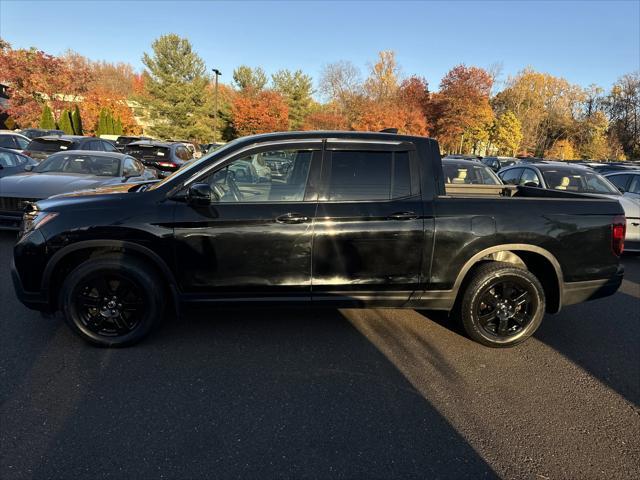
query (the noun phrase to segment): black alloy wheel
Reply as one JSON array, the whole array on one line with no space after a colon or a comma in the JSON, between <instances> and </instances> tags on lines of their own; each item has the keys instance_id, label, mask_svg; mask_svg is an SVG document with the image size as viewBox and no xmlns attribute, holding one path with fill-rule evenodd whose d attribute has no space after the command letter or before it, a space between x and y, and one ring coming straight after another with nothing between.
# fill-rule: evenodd
<instances>
[{"instance_id":1,"label":"black alloy wheel","mask_svg":"<svg viewBox=\"0 0 640 480\"><path fill-rule=\"evenodd\" d=\"M540 325L546 309L545 291L540 282L534 274L523 268L509 263L490 261L477 266L472 272L460 299L458 310L464 329L473 340L490 347L509 347L521 343L532 335Z\"/></svg>"}]
</instances>

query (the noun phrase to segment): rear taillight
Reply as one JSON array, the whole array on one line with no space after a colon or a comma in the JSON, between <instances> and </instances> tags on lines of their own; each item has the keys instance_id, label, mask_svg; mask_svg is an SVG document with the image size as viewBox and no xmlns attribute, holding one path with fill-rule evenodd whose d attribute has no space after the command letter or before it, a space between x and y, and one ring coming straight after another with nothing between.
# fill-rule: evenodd
<instances>
[{"instance_id":1,"label":"rear taillight","mask_svg":"<svg viewBox=\"0 0 640 480\"><path fill-rule=\"evenodd\" d=\"M612 226L612 249L615 255L619 256L623 253L624 249L624 242L626 231L626 219L624 215L620 215L615 217Z\"/></svg>"},{"instance_id":2,"label":"rear taillight","mask_svg":"<svg viewBox=\"0 0 640 480\"><path fill-rule=\"evenodd\" d=\"M177 166L173 163L169 162L157 162L157 163L159 166L171 168Z\"/></svg>"},{"instance_id":3,"label":"rear taillight","mask_svg":"<svg viewBox=\"0 0 640 480\"><path fill-rule=\"evenodd\" d=\"M27 156L32 157L32 153L31 152L27 150L23 150L23 152L22 153Z\"/></svg>"}]
</instances>

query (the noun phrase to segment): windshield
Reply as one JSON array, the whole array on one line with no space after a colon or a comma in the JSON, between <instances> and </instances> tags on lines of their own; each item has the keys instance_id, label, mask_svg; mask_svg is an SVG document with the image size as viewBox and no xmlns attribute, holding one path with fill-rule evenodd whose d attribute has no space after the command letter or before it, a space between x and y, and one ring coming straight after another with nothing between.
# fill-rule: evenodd
<instances>
[{"instance_id":1,"label":"windshield","mask_svg":"<svg viewBox=\"0 0 640 480\"><path fill-rule=\"evenodd\" d=\"M477 163L462 161L453 161L444 159L443 162L443 171L445 179L445 183L450 184L475 184L496 185L503 184L497 176L490 168L481 163Z\"/></svg>"},{"instance_id":2,"label":"windshield","mask_svg":"<svg viewBox=\"0 0 640 480\"><path fill-rule=\"evenodd\" d=\"M159 182L156 183L148 189L152 190L160 187L182 176L195 172L205 163L210 163L210 160L216 157L222 158L231 149L243 139L239 138L228 143L223 146L218 148L214 151L202 156L200 159L190 161L181 168L177 170Z\"/></svg>"},{"instance_id":3,"label":"windshield","mask_svg":"<svg viewBox=\"0 0 640 480\"><path fill-rule=\"evenodd\" d=\"M549 188L557 190L567 191L579 193L590 193L612 195L620 195L618 189L598 173L589 170L565 168L559 169L543 169L542 174Z\"/></svg>"},{"instance_id":4,"label":"windshield","mask_svg":"<svg viewBox=\"0 0 640 480\"><path fill-rule=\"evenodd\" d=\"M119 159L105 156L100 156L69 154L57 154L51 156L33 169L38 173L47 173L58 172L76 174L82 174L114 177L119 176Z\"/></svg>"}]
</instances>

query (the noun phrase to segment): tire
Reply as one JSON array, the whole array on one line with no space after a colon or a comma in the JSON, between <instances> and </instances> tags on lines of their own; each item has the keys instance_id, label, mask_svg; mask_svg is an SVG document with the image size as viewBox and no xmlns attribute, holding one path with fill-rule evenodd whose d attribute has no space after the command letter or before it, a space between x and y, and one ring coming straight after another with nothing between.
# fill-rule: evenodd
<instances>
[{"instance_id":1,"label":"tire","mask_svg":"<svg viewBox=\"0 0 640 480\"><path fill-rule=\"evenodd\" d=\"M498 262L487 262L477 267L466 285L460 302L459 313L464 329L470 338L488 347L500 348L514 346L526 340L538 329L544 316L546 303L544 289L535 275L528 271L508 263Z\"/></svg>"},{"instance_id":2,"label":"tire","mask_svg":"<svg viewBox=\"0 0 640 480\"><path fill-rule=\"evenodd\" d=\"M64 281L60 295L61 310L66 322L75 333L91 344L104 347L121 347L131 345L140 341L160 322L165 308L164 291L161 280L154 270L144 263L136 259L124 256L108 256L90 259L81 264L72 271Z\"/></svg>"}]
</instances>

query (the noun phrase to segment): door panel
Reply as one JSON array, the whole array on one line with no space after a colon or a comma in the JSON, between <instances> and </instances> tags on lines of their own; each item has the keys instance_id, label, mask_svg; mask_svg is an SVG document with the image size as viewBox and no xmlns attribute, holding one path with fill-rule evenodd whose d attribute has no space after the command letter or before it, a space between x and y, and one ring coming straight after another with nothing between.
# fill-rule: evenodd
<instances>
[{"instance_id":1,"label":"door panel","mask_svg":"<svg viewBox=\"0 0 640 480\"><path fill-rule=\"evenodd\" d=\"M177 205L174 225L177 268L181 289L188 293L203 295L211 298L268 300L278 298L310 300L311 256L313 221L316 211L316 195L304 195L318 179L313 180L314 171L319 175L320 151L293 151L289 148L278 152L290 166L289 175L270 176L266 171L260 177L252 163L255 154L231 161L212 173L205 179L221 193L220 199L202 207L181 203Z\"/></svg>"},{"instance_id":2,"label":"door panel","mask_svg":"<svg viewBox=\"0 0 640 480\"><path fill-rule=\"evenodd\" d=\"M412 182L412 178L419 179L414 167L409 175L410 152L361 151L326 151L323 167L321 192L314 226L312 296L314 301L342 304L391 305L404 305L413 292L420 287L424 242L424 215L418 182ZM385 160L389 166L385 170Z\"/></svg>"}]
</instances>

